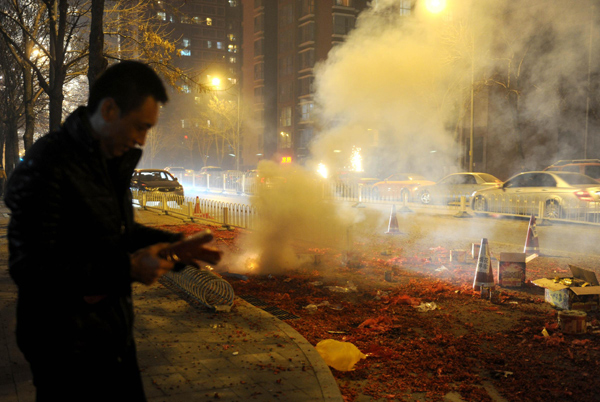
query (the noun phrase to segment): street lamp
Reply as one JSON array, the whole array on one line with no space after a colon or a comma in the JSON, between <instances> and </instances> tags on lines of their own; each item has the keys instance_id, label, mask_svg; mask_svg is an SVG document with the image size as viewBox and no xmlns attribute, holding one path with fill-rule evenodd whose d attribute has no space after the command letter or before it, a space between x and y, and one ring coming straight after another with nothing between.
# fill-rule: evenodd
<instances>
[{"instance_id":1,"label":"street lamp","mask_svg":"<svg viewBox=\"0 0 600 402\"><path fill-rule=\"evenodd\" d=\"M474 93L475 47L475 35L471 26L471 62L470 95L470 122L469 145L469 172L473 172L474 142ZM427 11L433 14L440 14L446 7L446 0L425 0L425 7ZM468 18L473 21L472 17ZM471 16L471 11L469 15Z\"/></svg>"},{"instance_id":2,"label":"street lamp","mask_svg":"<svg viewBox=\"0 0 600 402\"><path fill-rule=\"evenodd\" d=\"M426 0L425 2L425 6L427 10L431 13L436 14L441 12L445 9L446 5L446 1L444 0Z\"/></svg>"},{"instance_id":3,"label":"street lamp","mask_svg":"<svg viewBox=\"0 0 600 402\"><path fill-rule=\"evenodd\" d=\"M237 96L237 111L236 134L236 170L240 171L239 170L240 166L240 121L241 109L240 105L241 97L241 88L239 87L239 83L237 83L238 87ZM210 81L215 91L225 91L233 87L233 84L229 88L221 89L220 90L221 80L219 77L213 77Z\"/></svg>"}]
</instances>

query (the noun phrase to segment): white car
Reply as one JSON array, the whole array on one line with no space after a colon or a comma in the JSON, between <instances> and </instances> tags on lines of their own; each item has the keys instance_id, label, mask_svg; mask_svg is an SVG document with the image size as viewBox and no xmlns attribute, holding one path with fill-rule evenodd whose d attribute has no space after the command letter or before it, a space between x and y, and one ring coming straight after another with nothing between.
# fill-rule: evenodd
<instances>
[{"instance_id":1,"label":"white car","mask_svg":"<svg viewBox=\"0 0 600 402\"><path fill-rule=\"evenodd\" d=\"M490 212L523 215L539 214L541 202L544 209L544 218L568 218L582 214L597 213L600 202L600 183L588 176L579 173L542 171L532 171L518 174L509 179L500 187L476 191L473 195L471 206L475 213Z\"/></svg>"},{"instance_id":2,"label":"white car","mask_svg":"<svg viewBox=\"0 0 600 402\"><path fill-rule=\"evenodd\" d=\"M462 195L465 196L468 203L474 191L489 188L497 188L502 184L501 180L491 174L476 172L463 172L459 173L454 173L446 176L434 184L422 186L416 191L422 204L444 203L445 204L459 202Z\"/></svg>"}]
</instances>

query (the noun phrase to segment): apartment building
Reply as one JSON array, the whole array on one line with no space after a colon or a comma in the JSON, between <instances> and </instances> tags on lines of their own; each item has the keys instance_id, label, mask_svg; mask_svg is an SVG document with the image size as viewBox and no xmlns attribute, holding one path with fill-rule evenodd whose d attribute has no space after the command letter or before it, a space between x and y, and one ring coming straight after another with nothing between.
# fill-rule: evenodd
<instances>
[{"instance_id":1,"label":"apartment building","mask_svg":"<svg viewBox=\"0 0 600 402\"><path fill-rule=\"evenodd\" d=\"M354 28L357 16L367 5L367 0L242 0L243 13L242 76L242 97L244 106L252 117L245 122L244 131L243 160L246 165L252 165L263 159L301 163L308 156L310 143L317 129L314 117L314 66L318 61L326 59L329 52L335 45L344 41L347 34Z\"/></svg>"},{"instance_id":2,"label":"apartment building","mask_svg":"<svg viewBox=\"0 0 600 402\"><path fill-rule=\"evenodd\" d=\"M183 71L195 82L212 87L216 90L215 94L232 97L231 93L239 91L241 60L241 3L237 0L162 0L157 3L156 11L158 18L166 24L165 29L170 39L175 41L177 52L172 63ZM200 95L194 85L187 82L181 82L180 91L172 91L169 104L161 118L161 124L169 130L180 133L181 147L171 147L164 152L168 159L176 159L181 153L181 148L185 149L186 132L194 122L198 115L197 100ZM195 153L190 144L190 152L177 164L190 168L200 168L206 163ZM218 87L213 83L213 79L219 79ZM170 164L175 162L167 159L165 163Z\"/></svg>"}]
</instances>

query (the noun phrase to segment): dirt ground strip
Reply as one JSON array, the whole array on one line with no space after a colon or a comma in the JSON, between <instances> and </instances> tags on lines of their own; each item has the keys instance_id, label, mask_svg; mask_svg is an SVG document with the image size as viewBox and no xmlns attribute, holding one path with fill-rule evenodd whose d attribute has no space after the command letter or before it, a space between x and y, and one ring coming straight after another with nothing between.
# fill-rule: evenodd
<instances>
[{"instance_id":1,"label":"dirt ground strip","mask_svg":"<svg viewBox=\"0 0 600 402\"><path fill-rule=\"evenodd\" d=\"M332 370L346 401L443 400L488 401L596 401L600 371L600 325L597 311L587 313L588 333L578 335L562 334L558 324L558 311L544 301L544 290L532 284L531 279L569 274L568 264L593 263L565 256L540 256L527 263L527 280L522 288L507 289L496 286L491 299L484 299L472 289L476 260L468 256L463 264L449 261L449 252L455 245L430 247L405 240L392 243L384 236L374 236L371 240L353 244L351 254L332 249L298 248L297 253L317 256L299 268L277 275L243 272L244 276L226 276L238 296L252 296L299 318L285 320L313 345L327 338L352 343L368 357L359 361L351 372ZM214 231L217 244L231 253L240 252L236 241L242 230ZM164 227L192 234L207 227L199 223ZM497 262L495 258L501 250L492 250L493 267Z\"/></svg>"}]
</instances>

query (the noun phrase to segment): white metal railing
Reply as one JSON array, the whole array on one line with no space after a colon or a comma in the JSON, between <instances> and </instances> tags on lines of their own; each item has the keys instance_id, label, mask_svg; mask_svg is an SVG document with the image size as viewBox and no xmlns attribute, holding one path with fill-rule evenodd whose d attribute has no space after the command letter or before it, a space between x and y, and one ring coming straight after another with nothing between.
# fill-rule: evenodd
<instances>
[{"instance_id":1,"label":"white metal railing","mask_svg":"<svg viewBox=\"0 0 600 402\"><path fill-rule=\"evenodd\" d=\"M541 219L592 224L600 224L600 203L583 201L572 199L554 200L538 195L530 195L500 194L491 197L487 203L486 210L471 212L516 216L529 216L533 215ZM418 191L411 192L407 187L404 191L398 191L395 196L381 195L371 186L358 183L346 183L338 181L332 181L323 184L323 196L330 199L363 203L402 203L406 206L413 207L454 209L466 209L461 204L461 197L468 207L471 203L471 195L457 192L438 192L432 195L431 202L427 204L422 203Z\"/></svg>"},{"instance_id":2,"label":"white metal railing","mask_svg":"<svg viewBox=\"0 0 600 402\"><path fill-rule=\"evenodd\" d=\"M422 204L416 194L404 193L404 199L399 196L389 197L382 197L375 193L371 187L358 184L350 184L324 181L322 186L323 198L338 201L349 201L357 203L366 203L403 204L405 208L417 207L426 209L439 208L451 210L459 210L459 214L465 214L467 207L470 212L486 214L517 216L528 216L535 215L538 219L593 224L600 224L600 203L572 200L553 201L541 196L532 196L508 194L499 194L488 198L484 209L472 211L470 209L470 195L456 193L438 194L433 204ZM165 193L132 190L134 203L145 209L149 209L191 220L203 219L221 223L225 226L234 226L251 229L255 228L259 218L259 214L255 207L245 204L231 203L203 198L184 197ZM242 189L251 194L258 184L255 180L248 188L242 181ZM222 180L222 190L233 191L226 181Z\"/></svg>"},{"instance_id":3,"label":"white metal railing","mask_svg":"<svg viewBox=\"0 0 600 402\"><path fill-rule=\"evenodd\" d=\"M257 186L258 180L254 175L249 175L242 173L230 173L226 174L222 173L204 174L201 175L193 171L192 173L180 174L175 175L183 186L189 188L189 186L208 192L223 192L239 194L254 194Z\"/></svg>"},{"instance_id":4,"label":"white metal railing","mask_svg":"<svg viewBox=\"0 0 600 402\"><path fill-rule=\"evenodd\" d=\"M190 221L201 220L207 220L220 223L224 226L235 226L250 229L255 228L257 220L257 213L256 208L246 204L230 203L219 201L206 199L187 197L172 194L156 192L148 192L132 189L133 204L148 210L153 210L163 214L176 216Z\"/></svg>"}]
</instances>

